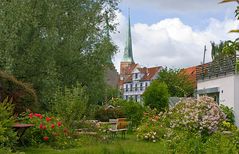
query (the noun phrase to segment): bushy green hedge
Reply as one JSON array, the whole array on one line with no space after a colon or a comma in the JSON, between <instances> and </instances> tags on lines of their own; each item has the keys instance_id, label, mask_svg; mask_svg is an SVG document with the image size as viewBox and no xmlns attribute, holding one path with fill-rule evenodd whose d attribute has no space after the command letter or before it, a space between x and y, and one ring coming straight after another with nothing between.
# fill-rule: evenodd
<instances>
[{"instance_id":1,"label":"bushy green hedge","mask_svg":"<svg viewBox=\"0 0 239 154\"><path fill-rule=\"evenodd\" d=\"M102 106L103 107L101 107L96 111L95 115L95 119L96 119L102 122L107 122L110 120L108 119L124 118L125 116L125 115L122 109L117 107L115 108L108 108L108 109Z\"/></svg>"}]
</instances>

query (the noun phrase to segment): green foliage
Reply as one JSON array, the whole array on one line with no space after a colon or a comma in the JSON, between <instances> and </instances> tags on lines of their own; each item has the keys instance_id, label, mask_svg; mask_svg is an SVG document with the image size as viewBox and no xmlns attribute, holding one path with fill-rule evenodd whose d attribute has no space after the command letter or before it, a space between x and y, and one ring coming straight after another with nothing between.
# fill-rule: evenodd
<instances>
[{"instance_id":1,"label":"green foliage","mask_svg":"<svg viewBox=\"0 0 239 154\"><path fill-rule=\"evenodd\" d=\"M211 48L212 46L211 51L211 55L212 59L214 59L222 54L224 45L224 43L222 40L219 44L215 44L215 42L211 42Z\"/></svg>"},{"instance_id":2,"label":"green foliage","mask_svg":"<svg viewBox=\"0 0 239 154\"><path fill-rule=\"evenodd\" d=\"M233 112L233 108L229 108L229 107L222 104L220 104L220 108L222 112L226 115L226 121L232 123L230 124L234 124L235 120L235 117Z\"/></svg>"},{"instance_id":3,"label":"green foliage","mask_svg":"<svg viewBox=\"0 0 239 154\"><path fill-rule=\"evenodd\" d=\"M12 150L8 148L0 148L0 153L3 154L12 154L11 150L12 152Z\"/></svg>"},{"instance_id":4,"label":"green foliage","mask_svg":"<svg viewBox=\"0 0 239 154\"><path fill-rule=\"evenodd\" d=\"M168 87L168 89L170 96L174 97L178 97L191 96L194 92L194 85L193 81L189 79L189 75L186 74L182 71L184 70L175 69L171 69L165 68L159 72L159 76L158 78L159 82L164 82Z\"/></svg>"},{"instance_id":5,"label":"green foliage","mask_svg":"<svg viewBox=\"0 0 239 154\"><path fill-rule=\"evenodd\" d=\"M119 106L122 110L124 114L127 119L127 120L131 122L130 124L130 128L136 128L141 122L143 115L144 109L142 105L137 102L136 102L132 100L128 101L122 99L114 98L116 99L112 99L109 103L113 105L114 106Z\"/></svg>"},{"instance_id":6,"label":"green foliage","mask_svg":"<svg viewBox=\"0 0 239 154\"><path fill-rule=\"evenodd\" d=\"M168 107L169 95L168 91L168 87L164 82L160 82L156 80L155 79L145 91L143 94L143 98L144 104L145 106L149 106L151 108L155 108L159 111L165 111Z\"/></svg>"},{"instance_id":7,"label":"green foliage","mask_svg":"<svg viewBox=\"0 0 239 154\"><path fill-rule=\"evenodd\" d=\"M238 153L238 140L238 134L224 134L221 132L217 132L208 138L208 139L204 147L206 152L211 153Z\"/></svg>"},{"instance_id":8,"label":"green foliage","mask_svg":"<svg viewBox=\"0 0 239 154\"><path fill-rule=\"evenodd\" d=\"M118 88L114 88L110 86L107 86L106 90L106 94L105 94L107 101L113 99L114 98L118 98L120 96L120 92Z\"/></svg>"},{"instance_id":9,"label":"green foliage","mask_svg":"<svg viewBox=\"0 0 239 154\"><path fill-rule=\"evenodd\" d=\"M13 112L14 106L12 105L12 101L7 98L2 102L0 104L0 148L6 147L13 148L16 143L17 139L16 134L17 133L13 131L12 126L14 123Z\"/></svg>"},{"instance_id":10,"label":"green foliage","mask_svg":"<svg viewBox=\"0 0 239 154\"><path fill-rule=\"evenodd\" d=\"M82 119L85 113L87 108L88 96L84 87L83 88L80 84L76 84L78 85L72 88L73 89L66 88L62 91L58 90L55 94L53 104L53 109L52 109L56 114L56 115L62 119L64 124L69 128L74 128L74 123L75 123L81 119Z\"/></svg>"},{"instance_id":11,"label":"green foliage","mask_svg":"<svg viewBox=\"0 0 239 154\"><path fill-rule=\"evenodd\" d=\"M75 86L78 82L83 84L90 96L89 103L96 104L98 100L105 96L104 70L108 67L108 60L116 51L116 47L106 33L106 31L115 31L115 26L112 21L115 19L115 11L117 8L118 0L111 0L107 1L101 0L94 1L74 0L59 0L55 1L49 0L28 0L24 1L14 0L9 1L3 1L0 6L0 55L0 69L5 70L16 76L16 78L24 82L32 83L43 109L50 110L49 103L58 87L62 88Z\"/></svg>"},{"instance_id":12,"label":"green foliage","mask_svg":"<svg viewBox=\"0 0 239 154\"><path fill-rule=\"evenodd\" d=\"M222 41L218 44L215 44L215 42L211 42L212 49L211 50L211 55L213 60L216 59L221 58L227 56L235 55L237 49L238 50L239 48L238 39L234 40L236 41L230 41L230 40L223 42Z\"/></svg>"},{"instance_id":13,"label":"green foliage","mask_svg":"<svg viewBox=\"0 0 239 154\"><path fill-rule=\"evenodd\" d=\"M95 119L96 119L103 122L108 122L110 118L111 119L121 118L125 117L125 115L122 109L118 107L112 108L106 108L104 106L100 107L96 112L95 115Z\"/></svg>"}]
</instances>

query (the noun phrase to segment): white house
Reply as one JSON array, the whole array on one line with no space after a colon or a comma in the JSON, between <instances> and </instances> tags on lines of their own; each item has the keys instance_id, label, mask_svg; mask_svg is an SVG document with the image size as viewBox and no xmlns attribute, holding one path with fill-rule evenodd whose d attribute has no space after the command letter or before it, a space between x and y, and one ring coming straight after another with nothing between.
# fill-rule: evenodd
<instances>
[{"instance_id":1,"label":"white house","mask_svg":"<svg viewBox=\"0 0 239 154\"><path fill-rule=\"evenodd\" d=\"M123 98L127 100L132 99L138 102L142 101L141 100L141 96L144 92L145 90L150 84L152 80L156 79L161 68L162 67L156 67L148 68L144 67L144 68L139 67L135 67L132 71L133 72L129 72L129 76L126 78L125 79L123 83L123 88L122 90L123 94Z\"/></svg>"},{"instance_id":2,"label":"white house","mask_svg":"<svg viewBox=\"0 0 239 154\"><path fill-rule=\"evenodd\" d=\"M225 105L229 107L232 107L234 112L236 125L239 126L239 76L236 70L236 60L235 56L231 56L233 57L229 57L213 61L213 62L203 65L204 66L201 65L197 67L197 96L204 95L212 96L217 103Z\"/></svg>"}]
</instances>

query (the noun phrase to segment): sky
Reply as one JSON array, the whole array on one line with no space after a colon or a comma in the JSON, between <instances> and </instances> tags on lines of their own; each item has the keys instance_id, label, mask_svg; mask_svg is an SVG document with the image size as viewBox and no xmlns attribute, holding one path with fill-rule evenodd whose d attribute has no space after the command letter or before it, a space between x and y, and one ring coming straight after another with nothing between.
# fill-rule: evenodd
<instances>
[{"instance_id":1,"label":"sky","mask_svg":"<svg viewBox=\"0 0 239 154\"><path fill-rule=\"evenodd\" d=\"M125 47L126 35L127 28L128 8L130 8L131 28L132 33L133 53L135 63L138 63L142 66L150 67L159 66L174 68L183 68L198 65L202 62L204 48L205 44L207 49L206 54L206 62L211 61L211 47L210 42L213 41L217 43L227 40L234 40L238 34L227 33L232 29L239 27L239 22L235 20L234 13L236 7L236 3L232 3L218 4L221 0L121 0L119 7L120 10L116 12L117 16L115 22L117 22L117 32L111 34L113 41L118 47L118 52L113 58L113 62L119 73L120 60L122 60L124 47Z\"/></svg>"}]
</instances>

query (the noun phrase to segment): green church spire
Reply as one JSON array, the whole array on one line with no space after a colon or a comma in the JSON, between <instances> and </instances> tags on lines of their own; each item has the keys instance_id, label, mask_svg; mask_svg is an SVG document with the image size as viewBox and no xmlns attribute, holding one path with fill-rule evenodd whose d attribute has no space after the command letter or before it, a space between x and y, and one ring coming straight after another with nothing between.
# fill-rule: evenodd
<instances>
[{"instance_id":1,"label":"green church spire","mask_svg":"<svg viewBox=\"0 0 239 154\"><path fill-rule=\"evenodd\" d=\"M124 51L123 62L129 62L134 63L133 57L132 46L131 30L130 17L130 11L129 9L128 18L128 27L127 32L126 45Z\"/></svg>"}]
</instances>

